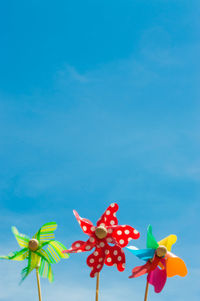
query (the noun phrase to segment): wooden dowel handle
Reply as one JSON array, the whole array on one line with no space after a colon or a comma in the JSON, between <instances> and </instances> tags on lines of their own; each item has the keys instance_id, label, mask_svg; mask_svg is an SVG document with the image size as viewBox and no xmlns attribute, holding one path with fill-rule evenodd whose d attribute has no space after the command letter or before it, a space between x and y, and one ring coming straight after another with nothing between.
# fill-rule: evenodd
<instances>
[{"instance_id":1,"label":"wooden dowel handle","mask_svg":"<svg viewBox=\"0 0 200 301\"><path fill-rule=\"evenodd\" d=\"M36 273L37 281L38 291L39 301L42 301L41 292L40 280L38 267L36 267Z\"/></svg>"},{"instance_id":2,"label":"wooden dowel handle","mask_svg":"<svg viewBox=\"0 0 200 301\"><path fill-rule=\"evenodd\" d=\"M144 301L147 301L148 292L149 286L148 280L146 284L145 294Z\"/></svg>"},{"instance_id":3,"label":"wooden dowel handle","mask_svg":"<svg viewBox=\"0 0 200 301\"><path fill-rule=\"evenodd\" d=\"M99 291L99 279L100 273L97 273L96 286L96 301L98 301Z\"/></svg>"}]
</instances>

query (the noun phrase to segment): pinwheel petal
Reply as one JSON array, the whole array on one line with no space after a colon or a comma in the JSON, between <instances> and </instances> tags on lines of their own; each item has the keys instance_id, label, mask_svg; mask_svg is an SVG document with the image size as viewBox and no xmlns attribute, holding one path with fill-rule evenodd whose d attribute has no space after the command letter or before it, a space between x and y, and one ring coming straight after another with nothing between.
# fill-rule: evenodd
<instances>
[{"instance_id":1,"label":"pinwheel petal","mask_svg":"<svg viewBox=\"0 0 200 301\"><path fill-rule=\"evenodd\" d=\"M183 277L185 277L187 274L187 268L183 260L180 258L174 255L173 253L169 252L167 254L167 258L166 265L167 275L168 277L172 277L177 275Z\"/></svg>"},{"instance_id":2,"label":"pinwheel petal","mask_svg":"<svg viewBox=\"0 0 200 301\"><path fill-rule=\"evenodd\" d=\"M152 233L152 227L150 224L147 229L147 248L153 249L157 249L158 245L159 246L155 238Z\"/></svg>"},{"instance_id":3,"label":"pinwheel petal","mask_svg":"<svg viewBox=\"0 0 200 301\"><path fill-rule=\"evenodd\" d=\"M18 243L21 248L27 248L28 246L29 241L29 237L25 235L18 232L17 228L13 226L12 228L11 228L14 235Z\"/></svg>"},{"instance_id":4,"label":"pinwheel petal","mask_svg":"<svg viewBox=\"0 0 200 301\"><path fill-rule=\"evenodd\" d=\"M145 260L143 261L148 261L148 260L153 258L155 253L155 249L138 249L132 246L128 247L125 247L130 251L136 256L140 259Z\"/></svg>"},{"instance_id":5,"label":"pinwheel petal","mask_svg":"<svg viewBox=\"0 0 200 301\"><path fill-rule=\"evenodd\" d=\"M80 217L76 210L73 210L73 212L76 218L82 229L85 234L90 235L93 233L94 233L95 229L95 228L92 223L92 222L87 219Z\"/></svg>"},{"instance_id":6,"label":"pinwheel petal","mask_svg":"<svg viewBox=\"0 0 200 301\"><path fill-rule=\"evenodd\" d=\"M54 222L51 222L44 224L39 230L33 237L33 238L37 239L40 243L47 242L51 240L54 240L55 238L54 231L56 230L57 226L58 225Z\"/></svg>"},{"instance_id":7,"label":"pinwheel petal","mask_svg":"<svg viewBox=\"0 0 200 301\"><path fill-rule=\"evenodd\" d=\"M0 259L6 259L11 260L22 261L27 258L29 254L29 250L26 248L22 249L22 250L11 253L9 255L5 256L0 256Z\"/></svg>"},{"instance_id":8,"label":"pinwheel petal","mask_svg":"<svg viewBox=\"0 0 200 301\"><path fill-rule=\"evenodd\" d=\"M151 264L152 263L148 262L147 263L141 266L139 266L135 267L132 271L132 275L128 277L131 278L135 278L143 275L149 272L151 268Z\"/></svg>"},{"instance_id":9,"label":"pinwheel petal","mask_svg":"<svg viewBox=\"0 0 200 301\"><path fill-rule=\"evenodd\" d=\"M116 217L116 211L117 213L119 206L118 208L118 204L114 203L112 203L106 210L100 218L97 223L97 226L101 226L99 225L106 226L113 226L118 225L118 221Z\"/></svg>"},{"instance_id":10,"label":"pinwheel petal","mask_svg":"<svg viewBox=\"0 0 200 301\"><path fill-rule=\"evenodd\" d=\"M154 286L154 291L157 293L161 292L166 282L167 278L166 269L161 269L158 267L157 267L152 271L150 271L147 277L147 281L152 285Z\"/></svg>"},{"instance_id":11,"label":"pinwheel petal","mask_svg":"<svg viewBox=\"0 0 200 301\"><path fill-rule=\"evenodd\" d=\"M40 249L35 252L35 253L43 259L49 262L50 263L56 263L56 261L52 262L54 261L52 260L51 259L49 252L46 251L48 250Z\"/></svg>"},{"instance_id":12,"label":"pinwheel petal","mask_svg":"<svg viewBox=\"0 0 200 301\"><path fill-rule=\"evenodd\" d=\"M71 248L67 250L64 250L61 252L66 253L76 253L88 251L92 250L92 248L94 248L96 244L96 240L95 239L91 240L91 236L90 239L85 242L83 241L76 241L72 244Z\"/></svg>"},{"instance_id":13,"label":"pinwheel petal","mask_svg":"<svg viewBox=\"0 0 200 301\"><path fill-rule=\"evenodd\" d=\"M70 255L65 252L64 254L63 252L66 248L65 246L58 241L50 241L48 245L48 247L46 251L45 251L49 258L51 263L58 263L61 259L62 258L68 258L69 256ZM44 251L43 249L42 251Z\"/></svg>"},{"instance_id":14,"label":"pinwheel petal","mask_svg":"<svg viewBox=\"0 0 200 301\"><path fill-rule=\"evenodd\" d=\"M112 237L115 239L116 243L117 243L121 246L119 247L123 247L127 246L127 245L131 239L138 239L140 235L138 231L132 227L127 225L123 225L121 226L117 226L113 231Z\"/></svg>"},{"instance_id":15,"label":"pinwheel petal","mask_svg":"<svg viewBox=\"0 0 200 301\"><path fill-rule=\"evenodd\" d=\"M125 267L125 255L123 249L118 246L119 245L112 246L108 245L107 248L108 250L106 254L105 264L108 266L111 266L116 265L119 272L120 270L120 272L124 271Z\"/></svg>"},{"instance_id":16,"label":"pinwheel petal","mask_svg":"<svg viewBox=\"0 0 200 301\"><path fill-rule=\"evenodd\" d=\"M98 247L96 247L94 252L90 255L88 256L87 261L88 266L92 269L90 275L92 278L96 276L101 270L102 269L104 264L105 258L106 255L104 250L102 248Z\"/></svg>"},{"instance_id":17,"label":"pinwheel petal","mask_svg":"<svg viewBox=\"0 0 200 301\"><path fill-rule=\"evenodd\" d=\"M164 245L167 249L169 251L171 251L171 248L173 244L177 241L177 236L175 235L170 235L157 243L160 245Z\"/></svg>"},{"instance_id":18,"label":"pinwheel petal","mask_svg":"<svg viewBox=\"0 0 200 301\"><path fill-rule=\"evenodd\" d=\"M41 259L40 267L39 268L39 272L40 276L44 278L48 278L49 282L53 282L54 279L53 274L50 263L46 260L45 259Z\"/></svg>"}]
</instances>

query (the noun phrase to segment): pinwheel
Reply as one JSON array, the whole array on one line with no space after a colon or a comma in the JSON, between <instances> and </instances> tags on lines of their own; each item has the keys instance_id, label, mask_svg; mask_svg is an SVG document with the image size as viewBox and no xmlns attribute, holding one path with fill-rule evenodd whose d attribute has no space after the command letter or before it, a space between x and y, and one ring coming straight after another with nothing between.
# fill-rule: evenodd
<instances>
[{"instance_id":1,"label":"pinwheel","mask_svg":"<svg viewBox=\"0 0 200 301\"><path fill-rule=\"evenodd\" d=\"M91 270L90 277L97 277L96 286L96 300L98 300L99 280L99 274L103 267L104 263L108 266L117 266L118 271L122 272L125 268L125 256L124 252L122 248L126 246L131 239L138 239L140 235L138 231L130 226L126 225L118 225L118 221L116 217L116 213L118 209L118 205L114 203L109 206L101 217L98 221L96 226L93 225L92 222L85 218L81 218L75 210L73 212L84 233L89 235L89 239L85 242L79 240L74 242L69 250L65 250L64 252L71 253L78 253L80 252L91 251L94 247L95 249L92 254L88 256L87 263Z\"/></svg>"},{"instance_id":2,"label":"pinwheel","mask_svg":"<svg viewBox=\"0 0 200 301\"><path fill-rule=\"evenodd\" d=\"M62 251L67 248L60 242L55 240L54 232L58 225L54 222L50 222L43 225L35 235L31 239L27 236L19 233L16 227L12 227L12 231L19 245L22 249L18 251L11 253L7 256L0 256L0 259L6 259L20 261L27 259L29 264L23 269L21 273L22 277L22 281L28 276L33 269L36 269L36 272L38 288L39 301L41 301L41 295L40 280L39 275L45 278L48 278L51 283L53 280L53 275L51 267L51 264L59 262L61 258L67 258L70 256L67 254L63 254ZM47 249L45 250L45 246Z\"/></svg>"},{"instance_id":3,"label":"pinwheel","mask_svg":"<svg viewBox=\"0 0 200 301\"><path fill-rule=\"evenodd\" d=\"M144 265L136 267L132 270L132 275L128 278L133 278L138 277L147 273L147 283L145 293L145 301L147 300L148 290L149 284L153 285L156 293L161 292L165 284L168 277L172 277L178 275L184 277L187 273L187 269L185 264L183 260L172 253L171 252L171 246L175 243L177 239L176 235L170 235L162 240L158 242L156 240L152 233L152 228L149 224L147 231L147 249L142 249L140 250L136 248L131 246L127 248L134 254L139 258L147 262Z\"/></svg>"}]
</instances>

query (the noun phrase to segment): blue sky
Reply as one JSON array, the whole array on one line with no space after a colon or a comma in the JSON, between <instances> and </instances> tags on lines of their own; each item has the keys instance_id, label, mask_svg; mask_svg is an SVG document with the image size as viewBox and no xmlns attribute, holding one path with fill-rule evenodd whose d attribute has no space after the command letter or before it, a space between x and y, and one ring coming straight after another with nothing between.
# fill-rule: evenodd
<instances>
[{"instance_id":1,"label":"blue sky","mask_svg":"<svg viewBox=\"0 0 200 301\"><path fill-rule=\"evenodd\" d=\"M5 254L18 248L10 230L11 225L16 225L22 233L33 234L43 223L54 220L58 223L57 238L68 246L76 239L86 239L71 212L76 208L80 215L95 222L110 203L117 201L120 207L118 213L119 223L134 225L141 233L141 238L134 244L142 248L145 244L147 224L152 223L155 236L159 239L171 233L177 234L179 239L172 250L186 261L190 273L185 279L179 278L169 279L163 292L157 295L150 289L150 301L156 300L197 301L200 294L198 280L200 275L199 258L200 246L198 238L199 219L200 175L199 77L200 73L199 58L200 45L199 36L199 1L173 0L141 0L45 1L9 1L0 4L0 159L1 163L0 180L1 253ZM56 298L78 301L94 298L95 281L89 278L89 270L85 262L87 255L79 254L54 267L56 281L51 286L46 279L42 279L43 298L52 301ZM123 274L106 266L101 274L101 300L117 301L123 299L143 300L145 278L128 280L132 267L139 263L131 254L127 254L127 268ZM25 263L2 262L0 272L0 301L21 300L36 300L36 286L34 273L19 287L20 272Z\"/></svg>"}]
</instances>

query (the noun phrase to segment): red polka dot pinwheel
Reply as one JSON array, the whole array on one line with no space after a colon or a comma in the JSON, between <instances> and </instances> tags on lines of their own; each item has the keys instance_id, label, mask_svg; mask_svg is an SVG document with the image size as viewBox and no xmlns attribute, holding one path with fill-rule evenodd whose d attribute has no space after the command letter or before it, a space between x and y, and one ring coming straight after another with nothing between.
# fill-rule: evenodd
<instances>
[{"instance_id":1,"label":"red polka dot pinwheel","mask_svg":"<svg viewBox=\"0 0 200 301\"><path fill-rule=\"evenodd\" d=\"M156 293L161 292L165 284L168 277L172 277L178 275L184 277L187 273L187 269L185 264L183 260L172 253L171 252L171 246L175 243L177 239L176 235L170 235L159 242L158 243L152 233L152 228L149 224L147 232L147 249L140 250L136 248L131 246L127 248L135 255L146 262L144 265L136 267L132 270L132 275L128 278L135 278L147 274L147 284L145 294L145 301L147 300L148 288L149 284L153 285Z\"/></svg>"},{"instance_id":2,"label":"red polka dot pinwheel","mask_svg":"<svg viewBox=\"0 0 200 301\"><path fill-rule=\"evenodd\" d=\"M87 263L91 270L90 276L93 277L97 276L97 290L98 288L98 283L99 273L102 269L104 265L111 266L115 265L120 272L124 271L125 267L125 254L122 247L126 247L131 239L138 239L140 235L138 231L130 226L126 225L118 225L118 221L116 217L116 213L118 209L118 206L115 202L108 207L95 226L87 219L81 218L75 210L73 212L84 233L89 235L89 239L85 242L79 240L74 242L69 250L62 251L68 253L77 253L81 252L90 251L95 248L92 254L88 256ZM96 294L96 300L99 298Z\"/></svg>"}]
</instances>

